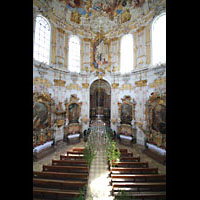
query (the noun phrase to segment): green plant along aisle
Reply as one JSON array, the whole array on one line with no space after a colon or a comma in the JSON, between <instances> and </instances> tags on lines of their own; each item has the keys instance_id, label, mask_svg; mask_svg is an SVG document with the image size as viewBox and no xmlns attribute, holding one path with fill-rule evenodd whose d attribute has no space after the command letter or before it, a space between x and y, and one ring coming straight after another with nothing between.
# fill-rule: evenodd
<instances>
[{"instance_id":1,"label":"green plant along aisle","mask_svg":"<svg viewBox=\"0 0 200 200\"><path fill-rule=\"evenodd\" d=\"M96 155L95 150L94 137L93 139L91 134L90 134L87 141L86 145L85 145L83 157L86 161L88 165L88 167L90 167L93 159L94 159Z\"/></svg>"},{"instance_id":2,"label":"green plant along aisle","mask_svg":"<svg viewBox=\"0 0 200 200\"><path fill-rule=\"evenodd\" d=\"M116 144L116 142L112 140L112 138L110 134L111 133L107 133L108 144L106 150L108 159L110 166L114 166L115 162L119 161L120 157L120 151Z\"/></svg>"}]
</instances>

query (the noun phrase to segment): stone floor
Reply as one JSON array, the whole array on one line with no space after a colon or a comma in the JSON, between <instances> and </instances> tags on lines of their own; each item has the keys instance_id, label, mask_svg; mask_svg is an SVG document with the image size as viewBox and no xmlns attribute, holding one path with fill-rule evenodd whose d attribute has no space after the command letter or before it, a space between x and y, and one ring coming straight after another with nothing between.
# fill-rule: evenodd
<instances>
[{"instance_id":1,"label":"stone floor","mask_svg":"<svg viewBox=\"0 0 200 200\"><path fill-rule=\"evenodd\" d=\"M90 170L89 178L88 183L87 195L86 200L112 200L113 198L114 197L110 196L111 186L109 186L110 177L109 179L108 177L109 173L107 161L107 158L104 150L100 149L96 154L95 158L92 162L92 164Z\"/></svg>"},{"instance_id":2,"label":"stone floor","mask_svg":"<svg viewBox=\"0 0 200 200\"><path fill-rule=\"evenodd\" d=\"M110 195L111 187L109 184L110 179L108 176L109 173L108 168L107 160L104 149L100 147L96 153L96 156L91 165L90 170L88 182L87 196L86 200L111 200L114 198ZM33 170L38 171L42 171L42 166L45 165L51 165L52 158L53 159L60 159L60 155L68 150L72 149L72 147L84 147L86 142L82 141L80 143L68 145L65 143L61 143L63 144L59 145L56 151L42 159L33 163ZM157 167L159 171L160 174L166 174L166 166L159 163L154 160L146 155L142 152L145 147L141 145L137 144L127 145L116 142L120 148L127 148L129 152L133 152L134 156L140 156L141 160L142 161L146 161L149 163L149 167Z\"/></svg>"},{"instance_id":3,"label":"stone floor","mask_svg":"<svg viewBox=\"0 0 200 200\"><path fill-rule=\"evenodd\" d=\"M82 141L79 143L70 144L64 143L64 142L58 145L55 152L54 152L39 160L35 162L33 162L33 170L36 171L42 171L42 166L45 165L51 165L52 163L53 158L55 160L60 160L60 155L64 153L68 150L70 150L74 147L82 147L86 144L84 143L86 142Z\"/></svg>"}]
</instances>

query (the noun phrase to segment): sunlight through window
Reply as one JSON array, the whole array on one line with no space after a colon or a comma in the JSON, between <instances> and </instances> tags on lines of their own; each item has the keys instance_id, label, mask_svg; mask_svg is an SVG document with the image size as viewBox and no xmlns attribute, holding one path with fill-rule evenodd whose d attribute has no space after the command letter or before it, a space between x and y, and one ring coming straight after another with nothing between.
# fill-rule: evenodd
<instances>
[{"instance_id":1,"label":"sunlight through window","mask_svg":"<svg viewBox=\"0 0 200 200\"><path fill-rule=\"evenodd\" d=\"M128 35L124 35L121 39L121 50L120 54L121 52L120 65L120 72L123 73L127 73L132 71L133 69L133 38L132 34L126 34Z\"/></svg>"},{"instance_id":2,"label":"sunlight through window","mask_svg":"<svg viewBox=\"0 0 200 200\"><path fill-rule=\"evenodd\" d=\"M164 12L163 14L157 17L154 21L152 25L152 64L155 65L161 63L166 63L166 15Z\"/></svg>"},{"instance_id":3,"label":"sunlight through window","mask_svg":"<svg viewBox=\"0 0 200 200\"><path fill-rule=\"evenodd\" d=\"M80 41L78 37L73 35L69 39L69 52L68 56L69 54L68 60L69 58L68 67L69 71L74 72L80 72Z\"/></svg>"},{"instance_id":4,"label":"sunlight through window","mask_svg":"<svg viewBox=\"0 0 200 200\"><path fill-rule=\"evenodd\" d=\"M49 64L50 48L50 26L47 20L42 16L38 15L36 18L35 30L34 47L34 59L44 63Z\"/></svg>"}]
</instances>

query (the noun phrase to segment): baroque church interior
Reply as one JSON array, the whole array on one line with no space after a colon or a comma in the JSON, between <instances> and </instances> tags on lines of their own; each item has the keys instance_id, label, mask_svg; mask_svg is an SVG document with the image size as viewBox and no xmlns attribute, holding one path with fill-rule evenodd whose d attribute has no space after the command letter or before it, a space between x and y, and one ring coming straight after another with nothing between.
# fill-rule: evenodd
<instances>
[{"instance_id":1,"label":"baroque church interior","mask_svg":"<svg viewBox=\"0 0 200 200\"><path fill-rule=\"evenodd\" d=\"M147 200L151 199L162 200L166 199L166 0L46 0L33 0L33 199L38 200L44 199L65 200L101 200L134 199Z\"/></svg>"}]
</instances>

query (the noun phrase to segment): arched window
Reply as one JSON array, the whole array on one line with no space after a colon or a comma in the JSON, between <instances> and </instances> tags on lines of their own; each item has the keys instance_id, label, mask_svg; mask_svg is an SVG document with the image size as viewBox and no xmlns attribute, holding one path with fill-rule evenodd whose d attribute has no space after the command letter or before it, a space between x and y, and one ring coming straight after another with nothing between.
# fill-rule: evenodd
<instances>
[{"instance_id":1,"label":"arched window","mask_svg":"<svg viewBox=\"0 0 200 200\"><path fill-rule=\"evenodd\" d=\"M35 29L34 46L34 59L39 61L42 62L49 64L50 56L50 25L46 18L40 15L39 14L36 18L35 25Z\"/></svg>"},{"instance_id":2,"label":"arched window","mask_svg":"<svg viewBox=\"0 0 200 200\"><path fill-rule=\"evenodd\" d=\"M133 52L134 54L133 49L133 35L131 34L128 34L124 35L121 39L121 43L120 56L121 54L120 61L120 72L123 73L127 73L132 71L133 69L133 58L134 60L133 55L134 57Z\"/></svg>"},{"instance_id":3,"label":"arched window","mask_svg":"<svg viewBox=\"0 0 200 200\"><path fill-rule=\"evenodd\" d=\"M155 65L161 63L166 63L166 13L162 13L162 14L155 18L155 19L152 24L152 64Z\"/></svg>"},{"instance_id":4,"label":"arched window","mask_svg":"<svg viewBox=\"0 0 200 200\"><path fill-rule=\"evenodd\" d=\"M77 36L73 35L71 37L70 35L69 41L69 45L68 62L68 70L72 72L80 72L80 40Z\"/></svg>"}]
</instances>

